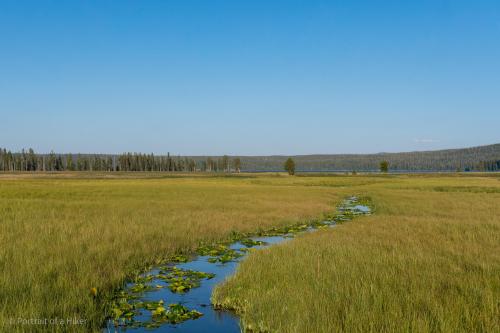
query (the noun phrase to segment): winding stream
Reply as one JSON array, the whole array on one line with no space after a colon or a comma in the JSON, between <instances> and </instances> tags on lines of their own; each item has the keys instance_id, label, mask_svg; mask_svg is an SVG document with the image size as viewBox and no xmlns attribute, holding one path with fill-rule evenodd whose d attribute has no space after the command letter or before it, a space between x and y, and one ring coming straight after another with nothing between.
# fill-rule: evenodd
<instances>
[{"instance_id":1,"label":"winding stream","mask_svg":"<svg viewBox=\"0 0 500 333\"><path fill-rule=\"evenodd\" d=\"M290 226L272 229L254 237L239 237L232 243L201 247L193 257L175 256L170 263L157 267L141 275L116 294L112 310L113 318L108 321L104 332L151 332L214 332L229 333L240 332L239 318L231 312L215 309L211 304L210 300L213 288L235 272L238 262L247 255L249 249L266 247L292 239L296 233L312 232L320 228L331 227L360 215L366 215L371 213L370 207L356 197L348 197L337 208L337 212L326 221L315 221L308 224Z\"/></svg>"}]
</instances>

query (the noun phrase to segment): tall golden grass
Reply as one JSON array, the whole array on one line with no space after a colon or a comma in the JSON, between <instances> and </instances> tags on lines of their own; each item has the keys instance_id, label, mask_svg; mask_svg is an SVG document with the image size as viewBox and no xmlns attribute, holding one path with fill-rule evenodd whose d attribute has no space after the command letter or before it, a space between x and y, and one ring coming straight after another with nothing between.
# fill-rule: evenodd
<instances>
[{"instance_id":1,"label":"tall golden grass","mask_svg":"<svg viewBox=\"0 0 500 333\"><path fill-rule=\"evenodd\" d=\"M307 236L250 257L236 278L219 290L215 298L225 304L233 304L238 298L243 305L245 323L285 331L338 329L337 323L343 323L343 329L366 328L363 323L372 322L370 329L384 328L397 330L399 324L408 322L407 330L429 327L429 317L443 329L466 327L490 329L499 326L491 315L498 314L499 266L498 250L499 178L435 176L353 176L289 177L269 174L220 177L130 173L116 174L60 173L39 175L21 174L0 174L0 331L98 331L104 319L104 299L133 272L178 252L189 252L200 243L225 239L233 231L246 232L312 218L332 209L343 196L358 193L372 196L377 206L377 215L341 226L333 230ZM23 319L84 319L83 324L54 324L26 323ZM273 266L262 265L271 257ZM451 313L455 319L441 319Z\"/></svg>"},{"instance_id":2,"label":"tall golden grass","mask_svg":"<svg viewBox=\"0 0 500 333\"><path fill-rule=\"evenodd\" d=\"M376 215L363 217L331 229L303 235L290 242L252 253L240 266L236 275L217 288L213 295L213 301L220 306L234 309L242 316L244 328L253 331L296 332L500 332L500 182L498 177L460 177L427 175L423 176L356 177L357 184L347 189L342 185L354 178L298 178L293 181L304 186L331 186L337 188L337 193L356 193L370 196L376 206Z\"/></svg>"},{"instance_id":3,"label":"tall golden grass","mask_svg":"<svg viewBox=\"0 0 500 333\"><path fill-rule=\"evenodd\" d=\"M212 241L227 238L232 230L245 232L305 219L331 209L337 198L333 190L316 187L286 187L287 177L261 177L282 179L275 184L258 184L259 177L224 177L188 176L164 177L160 174L130 174L114 175L81 173L77 174L30 175L25 174L3 175L0 179L0 331L99 331L104 319L103 301L112 290L122 284L127 275L176 252L188 252L202 241ZM61 325L51 323L29 322L30 319L50 320L74 318L84 321Z\"/></svg>"}]
</instances>

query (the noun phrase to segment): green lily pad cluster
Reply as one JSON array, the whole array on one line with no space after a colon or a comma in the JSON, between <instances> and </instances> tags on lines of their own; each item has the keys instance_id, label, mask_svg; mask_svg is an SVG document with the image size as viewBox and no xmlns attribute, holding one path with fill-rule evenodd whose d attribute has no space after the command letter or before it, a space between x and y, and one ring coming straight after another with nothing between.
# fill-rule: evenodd
<instances>
[{"instance_id":1,"label":"green lily pad cluster","mask_svg":"<svg viewBox=\"0 0 500 333\"><path fill-rule=\"evenodd\" d=\"M114 323L120 322L123 324L127 324L127 322L131 321L133 317L140 314L139 307L135 307L137 306L130 301L136 298L132 295L128 294L124 291L120 291L116 296L114 301L111 306L111 313L112 319L116 322Z\"/></svg>"},{"instance_id":2,"label":"green lily pad cluster","mask_svg":"<svg viewBox=\"0 0 500 333\"><path fill-rule=\"evenodd\" d=\"M200 285L200 280L205 279L212 279L215 275L211 273L202 272L198 271L181 269L175 266L164 266L156 276L156 278L160 279L168 283L168 287L172 292L181 293L185 292Z\"/></svg>"},{"instance_id":3,"label":"green lily pad cluster","mask_svg":"<svg viewBox=\"0 0 500 333\"><path fill-rule=\"evenodd\" d=\"M209 256L209 258L206 260L211 263L226 263L237 259L243 256L246 249L244 248L236 250L229 247L227 242L223 243L219 243L211 245L206 245L200 246L197 250L197 254L203 256ZM246 248L250 248L256 246L260 246L268 244L263 241L258 240L254 240L250 238L251 234L233 233L231 238L233 243L238 242L245 246Z\"/></svg>"},{"instance_id":4,"label":"green lily pad cluster","mask_svg":"<svg viewBox=\"0 0 500 333\"><path fill-rule=\"evenodd\" d=\"M216 263L218 262L223 264L232 261L241 257L245 254L241 252L233 249L228 249L224 254L217 256L208 258L208 262L212 263Z\"/></svg>"},{"instance_id":5,"label":"green lily pad cluster","mask_svg":"<svg viewBox=\"0 0 500 333\"><path fill-rule=\"evenodd\" d=\"M167 274L169 278L170 277L184 277L200 279L210 279L214 277L215 275L211 273L204 272L187 269L183 269L179 268L176 266L165 266L160 269L160 274L155 276L157 277L161 274Z\"/></svg>"},{"instance_id":6,"label":"green lily pad cluster","mask_svg":"<svg viewBox=\"0 0 500 333\"><path fill-rule=\"evenodd\" d=\"M338 214L334 218L335 223L341 223L352 220L355 217L361 215L367 215L371 214L371 208L372 206L370 198L366 197L362 198L353 197L346 199L338 209ZM370 209L368 211L361 209L360 206L364 206Z\"/></svg>"},{"instance_id":7,"label":"green lily pad cluster","mask_svg":"<svg viewBox=\"0 0 500 333\"><path fill-rule=\"evenodd\" d=\"M235 250L230 248L224 244L216 244L212 245L201 246L197 249L197 253L202 256L209 256L208 262L213 263L226 263L234 260L245 255L240 251Z\"/></svg>"},{"instance_id":8,"label":"green lily pad cluster","mask_svg":"<svg viewBox=\"0 0 500 333\"><path fill-rule=\"evenodd\" d=\"M312 222L308 224L299 224L289 225L282 227L278 228L274 228L267 230L258 232L258 236L270 237L275 236L279 236L292 237L296 234L305 231L310 228L313 224Z\"/></svg>"},{"instance_id":9,"label":"green lily pad cluster","mask_svg":"<svg viewBox=\"0 0 500 333\"><path fill-rule=\"evenodd\" d=\"M115 326L128 327L138 327L155 328L166 322L174 324L190 319L195 319L203 315L195 310L190 310L179 304L172 304L165 308L163 300L157 301L139 301L138 299L146 292L166 287L159 284L154 285L154 282L160 280L164 281L172 292L180 293L199 286L202 279L210 279L214 277L214 274L205 272L183 269L173 266L166 265L160 268L158 274L149 274L137 276L129 287L124 290L116 292L110 305L110 316ZM137 317L144 314L147 309L151 314L151 320L136 320Z\"/></svg>"},{"instance_id":10,"label":"green lily pad cluster","mask_svg":"<svg viewBox=\"0 0 500 333\"><path fill-rule=\"evenodd\" d=\"M153 280L161 280L167 283L168 288L173 292L181 293L200 286L200 280L213 278L215 275L211 273L182 269L175 266L163 266L160 270L158 274L150 274L143 276L136 277L133 284L127 290L133 293L142 293L164 288L166 286L159 284L152 285Z\"/></svg>"},{"instance_id":11,"label":"green lily pad cluster","mask_svg":"<svg viewBox=\"0 0 500 333\"><path fill-rule=\"evenodd\" d=\"M163 300L155 301L142 301L130 302L130 300L126 298L118 298L113 304L112 311L112 319L115 326L134 328L142 327L149 328L156 328L165 323L176 324L192 319L196 319L202 316L203 314L196 310L190 310L181 304L171 304L165 307ZM136 316L141 315L145 312L149 312L151 316L149 320L138 321L133 318Z\"/></svg>"},{"instance_id":12,"label":"green lily pad cluster","mask_svg":"<svg viewBox=\"0 0 500 333\"><path fill-rule=\"evenodd\" d=\"M159 324L164 323L177 324L185 321L191 319L195 319L200 317L204 314L196 310L190 310L184 306L180 304L170 304L166 309L162 304L151 311L153 322Z\"/></svg>"},{"instance_id":13,"label":"green lily pad cluster","mask_svg":"<svg viewBox=\"0 0 500 333\"><path fill-rule=\"evenodd\" d=\"M250 238L247 238L239 240L240 243L248 248L254 247L255 246L259 246L266 245L267 243L263 241L258 240L254 240Z\"/></svg>"},{"instance_id":14,"label":"green lily pad cluster","mask_svg":"<svg viewBox=\"0 0 500 333\"><path fill-rule=\"evenodd\" d=\"M177 263L185 263L189 261L189 258L187 256L183 255L175 255L169 259L170 262Z\"/></svg>"},{"instance_id":15,"label":"green lily pad cluster","mask_svg":"<svg viewBox=\"0 0 500 333\"><path fill-rule=\"evenodd\" d=\"M154 289L153 286L146 284L140 283L136 283L138 284L134 284L130 289L132 292L136 293L140 293L150 291Z\"/></svg>"},{"instance_id":16,"label":"green lily pad cluster","mask_svg":"<svg viewBox=\"0 0 500 333\"><path fill-rule=\"evenodd\" d=\"M133 284L129 289L131 292L136 293L141 293L149 291L156 289L149 283L153 280L154 276L150 274L146 274L148 275L140 275L134 278Z\"/></svg>"}]
</instances>

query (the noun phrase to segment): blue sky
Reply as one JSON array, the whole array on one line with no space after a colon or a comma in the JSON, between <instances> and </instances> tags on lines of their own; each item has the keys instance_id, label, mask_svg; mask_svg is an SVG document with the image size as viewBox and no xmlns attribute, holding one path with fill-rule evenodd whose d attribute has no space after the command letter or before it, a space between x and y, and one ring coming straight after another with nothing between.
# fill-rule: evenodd
<instances>
[{"instance_id":1,"label":"blue sky","mask_svg":"<svg viewBox=\"0 0 500 333\"><path fill-rule=\"evenodd\" d=\"M131 151L193 155L212 154L248 155L370 152L424 150L471 146L500 142L500 2L479 0L354 1L193 1L189 0L169 1L25 1L3 0L0 4L0 146L15 150L32 146L36 151L117 153Z\"/></svg>"}]
</instances>

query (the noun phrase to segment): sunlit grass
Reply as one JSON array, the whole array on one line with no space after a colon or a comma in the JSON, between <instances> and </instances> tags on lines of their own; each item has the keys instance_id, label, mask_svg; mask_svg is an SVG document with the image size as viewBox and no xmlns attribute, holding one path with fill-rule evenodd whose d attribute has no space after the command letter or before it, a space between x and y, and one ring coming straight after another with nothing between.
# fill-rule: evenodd
<instances>
[{"instance_id":1,"label":"sunlit grass","mask_svg":"<svg viewBox=\"0 0 500 333\"><path fill-rule=\"evenodd\" d=\"M92 178L87 174L76 175L30 176L23 175L5 176L0 179L0 307L0 331L71 330L98 330L104 319L103 300L110 291L121 284L127 274L174 253L190 251L202 241L218 240L228 236L231 231L250 231L309 218L331 209L338 198L331 189L304 187L291 188L274 185L258 185L243 177L184 177L157 179L152 178L136 179L130 174L123 175L123 179ZM28 325L11 325L10 320L17 322L18 318L57 318L75 318L87 319L86 325L58 326ZM284 183L288 177L282 177Z\"/></svg>"},{"instance_id":2,"label":"sunlit grass","mask_svg":"<svg viewBox=\"0 0 500 333\"><path fill-rule=\"evenodd\" d=\"M376 206L376 215L364 217L335 228L301 236L293 241L251 254L240 266L236 276L215 291L213 300L220 305L236 309L243 318L244 326L253 330L288 332L402 332L498 332L500 328L500 197L499 178L413 177L401 176L355 187L351 189L371 196ZM309 179L310 183L325 182L336 183L334 178L320 180Z\"/></svg>"},{"instance_id":3,"label":"sunlit grass","mask_svg":"<svg viewBox=\"0 0 500 333\"><path fill-rule=\"evenodd\" d=\"M103 299L132 273L175 253L189 253L202 242L216 241L228 237L232 231L250 232L312 218L331 210L345 195L358 194L371 196L377 208L376 216L362 218L337 228L308 235L249 257L236 278L219 291L216 298L227 305L241 304L245 323L288 332L343 330L386 330L439 328L444 331L455 328L489 329L498 327L498 307L499 281L499 178L440 176L349 176L289 177L275 174L216 177L137 173L109 174L74 173L33 175L26 174L0 175L0 331L98 331L104 319ZM87 320L84 326L10 325L20 318L74 318Z\"/></svg>"}]
</instances>

